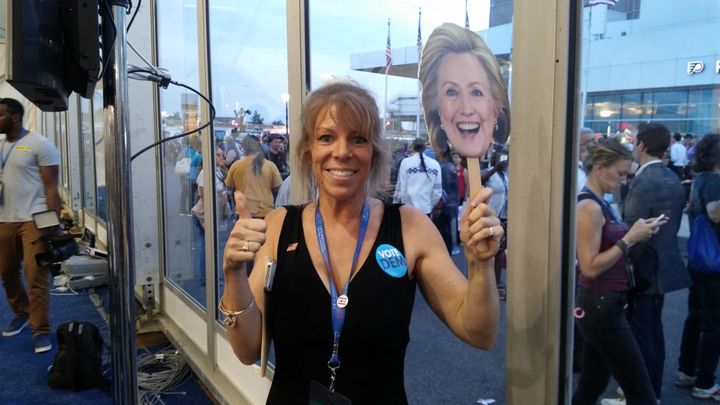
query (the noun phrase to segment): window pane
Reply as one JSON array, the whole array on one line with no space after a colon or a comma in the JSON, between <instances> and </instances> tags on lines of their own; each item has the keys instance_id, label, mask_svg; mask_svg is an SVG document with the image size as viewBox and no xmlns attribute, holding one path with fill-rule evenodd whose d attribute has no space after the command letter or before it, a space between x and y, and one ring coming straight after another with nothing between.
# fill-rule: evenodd
<instances>
[{"instance_id":1,"label":"window pane","mask_svg":"<svg viewBox=\"0 0 720 405\"><path fill-rule=\"evenodd\" d=\"M268 134L290 135L286 123L287 117L288 87L286 17L285 1L251 1L252 6L246 3L241 4L234 0L210 0L210 28L211 70L214 100L217 113L214 124L216 158L208 166L215 172L214 201L217 236L217 265L218 295L223 291L222 255L233 223L232 197L225 185L226 176L232 163L242 159L241 139L248 134L262 134L264 142ZM278 153L273 153L274 162L281 166L280 161L287 161L287 142L283 142ZM204 187L203 198L213 198L213 187ZM238 27L254 27L242 31L242 35L226 35ZM267 149L272 153L276 147L271 144Z\"/></svg>"},{"instance_id":2,"label":"window pane","mask_svg":"<svg viewBox=\"0 0 720 405\"><path fill-rule=\"evenodd\" d=\"M454 23L460 27L465 26L465 2L423 1L421 20L416 2L373 0L358 0L338 2L333 0L311 0L309 4L310 34L309 48L312 89L316 88L332 77L349 77L371 90L385 123L385 134L391 143L391 151L394 157L391 169L395 169L406 155L409 143L418 136L427 139L427 130L419 100L418 63L418 28L423 45L427 45L428 37L435 28L446 22ZM504 403L504 387L505 363L503 338L499 339L498 346L487 352L471 348L456 339L437 318L419 293L415 302L410 329L411 338L405 363L405 386L409 403L464 403L475 402L480 398L493 398L499 403ZM489 2L467 2L469 30L479 33L500 62L507 80L512 42L512 1L493 0ZM386 49L389 35L392 62L386 79ZM463 253L452 256L462 271L466 269ZM502 281L502 258L497 261ZM492 379L499 384L485 384ZM391 21L388 35L388 17ZM388 190L394 192L394 185Z\"/></svg>"},{"instance_id":3,"label":"window pane","mask_svg":"<svg viewBox=\"0 0 720 405\"><path fill-rule=\"evenodd\" d=\"M0 43L4 43L5 42L6 34L6 29L7 25L6 18L6 0L0 0ZM3 70L4 72L4 67Z\"/></svg>"},{"instance_id":4,"label":"window pane","mask_svg":"<svg viewBox=\"0 0 720 405\"><path fill-rule=\"evenodd\" d=\"M80 120L81 122L80 131L82 150L81 149L82 165L83 205L84 209L88 212L94 214L96 213L96 202L95 198L96 194L95 177L94 143L93 136L93 117L90 100L84 98L80 98Z\"/></svg>"},{"instance_id":5,"label":"window pane","mask_svg":"<svg viewBox=\"0 0 720 405\"><path fill-rule=\"evenodd\" d=\"M163 193L166 259L165 277L173 281L204 308L205 301L204 276L205 272L204 255L204 235L199 220L191 215L191 209L197 200L197 179L202 163L200 136L195 135L174 141L163 149L164 156L163 177ZM196 0L174 0L157 3L158 33L158 54L159 66L172 72L173 79L195 89L199 89L199 74ZM200 119L199 98L187 89L175 85L160 91L161 132L171 136L197 128ZM187 171L175 173L175 165L178 160L186 158L189 163Z\"/></svg>"},{"instance_id":6,"label":"window pane","mask_svg":"<svg viewBox=\"0 0 720 405\"><path fill-rule=\"evenodd\" d=\"M585 108L580 110L581 115L592 102L593 115L586 114L581 122L591 123L594 130L626 142L627 149L634 149L627 141L637 135L639 124L656 123L664 125L673 133L700 135L709 131L718 122L720 86L718 63L717 42L711 33L720 32L720 8L717 2L694 2L692 7L682 0L585 0L582 10L581 50L577 58L580 63L580 91L586 95ZM639 342L653 342L654 348L641 344L640 350L645 358L632 358L632 353L625 351L619 363L608 357L598 358L608 369L628 367L644 363L649 365L651 378L662 377L662 364L655 361L662 358L675 359L679 358L682 333L663 335L643 326L663 322L681 326L686 315L686 296L669 292L662 297L665 307L678 307L683 310L668 317L652 314L638 305L630 322ZM644 218L658 215L661 208L670 206L668 201L657 201L654 196L670 195L670 191L656 191L640 196L638 184L652 184L650 171L643 171L614 194L614 201L622 208L627 220L635 219L642 209ZM662 403L687 403L687 392L666 382L662 388ZM689 225L678 203L669 216L677 221L674 228L679 227L677 238L683 242L689 235ZM596 324L591 326L598 339L617 342L619 335L608 329ZM681 254L686 247L684 242L679 247L674 235L661 257L669 252ZM581 229L576 233L578 248L583 234L606 238L599 229ZM680 278L662 287L664 291L680 291L687 286ZM667 274L687 275L686 267L682 263L664 268ZM621 115L616 122L615 105L618 97L621 104ZM608 281L602 273L592 283L599 286ZM586 391L578 394L589 402L596 401ZM611 383L604 392L614 394L615 386ZM668 348L666 353L652 352L660 346ZM593 347L593 353L601 353L606 347ZM677 368L677 360L669 360L671 369ZM653 381L658 394L662 381ZM642 165L643 153L635 153ZM586 321L596 315L585 312ZM592 249L593 255L606 252ZM584 287L580 286L577 291L584 295ZM690 175L678 170L689 181ZM670 262L657 256L660 263ZM597 115L604 112L605 120ZM654 344L664 339L663 345ZM585 174L592 179L593 172ZM587 374L580 377L581 382Z\"/></svg>"},{"instance_id":7,"label":"window pane","mask_svg":"<svg viewBox=\"0 0 720 405\"><path fill-rule=\"evenodd\" d=\"M687 112L688 118L688 124L687 131L695 135L699 135L709 132L714 128L720 128L720 107L716 101L714 104L713 100L719 100L720 89L699 89L697 90L691 90L688 95L688 108Z\"/></svg>"},{"instance_id":8,"label":"window pane","mask_svg":"<svg viewBox=\"0 0 720 405\"><path fill-rule=\"evenodd\" d=\"M68 156L67 151L67 129L66 122L67 112L63 112L61 113L56 113L57 115L56 121L58 125L58 130L55 145L60 152L59 179L58 187L61 189L69 190L69 175L68 177L69 165L63 160ZM67 204L70 204L70 201L66 201Z\"/></svg>"},{"instance_id":9,"label":"window pane","mask_svg":"<svg viewBox=\"0 0 720 405\"><path fill-rule=\"evenodd\" d=\"M94 92L93 101L93 112L95 152L95 167L97 190L97 216L103 222L107 222L107 212L105 168L104 149L105 132L103 98L102 88L100 84Z\"/></svg>"}]
</instances>

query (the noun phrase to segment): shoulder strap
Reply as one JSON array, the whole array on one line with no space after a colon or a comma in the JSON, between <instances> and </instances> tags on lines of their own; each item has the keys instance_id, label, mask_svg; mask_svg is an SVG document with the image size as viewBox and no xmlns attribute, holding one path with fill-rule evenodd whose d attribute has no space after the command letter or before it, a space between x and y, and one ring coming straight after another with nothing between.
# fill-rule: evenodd
<instances>
[{"instance_id":1,"label":"shoulder strap","mask_svg":"<svg viewBox=\"0 0 720 405\"><path fill-rule=\"evenodd\" d=\"M397 249L404 253L404 248L402 230L402 220L400 212L400 207L404 204L385 204L384 209L383 220L381 224L381 230L387 238L388 242L394 243Z\"/></svg>"},{"instance_id":2,"label":"shoulder strap","mask_svg":"<svg viewBox=\"0 0 720 405\"><path fill-rule=\"evenodd\" d=\"M289 205L284 206L287 212L286 212L278 242L276 257L281 258L285 256L280 254L280 253L285 251L291 244L300 242L303 238L302 231L302 212L305 206L305 205Z\"/></svg>"},{"instance_id":3,"label":"shoulder strap","mask_svg":"<svg viewBox=\"0 0 720 405\"><path fill-rule=\"evenodd\" d=\"M604 216L609 217L614 219L615 217L612 212L610 212L605 202L600 200L597 196L587 192L582 192L578 195L577 200L579 202L585 200L590 199L596 202L601 208Z\"/></svg>"}]
</instances>

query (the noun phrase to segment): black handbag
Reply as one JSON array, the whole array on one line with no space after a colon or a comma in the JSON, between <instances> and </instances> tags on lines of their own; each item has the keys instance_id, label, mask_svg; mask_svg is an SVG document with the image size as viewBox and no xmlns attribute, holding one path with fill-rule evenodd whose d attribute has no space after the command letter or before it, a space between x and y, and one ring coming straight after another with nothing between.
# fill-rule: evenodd
<instances>
[{"instance_id":1,"label":"black handbag","mask_svg":"<svg viewBox=\"0 0 720 405\"><path fill-rule=\"evenodd\" d=\"M648 242L642 242L634 245L629 249L627 258L629 278L631 286L633 292L638 293L643 293L655 285L657 276L658 256L654 248Z\"/></svg>"}]
</instances>

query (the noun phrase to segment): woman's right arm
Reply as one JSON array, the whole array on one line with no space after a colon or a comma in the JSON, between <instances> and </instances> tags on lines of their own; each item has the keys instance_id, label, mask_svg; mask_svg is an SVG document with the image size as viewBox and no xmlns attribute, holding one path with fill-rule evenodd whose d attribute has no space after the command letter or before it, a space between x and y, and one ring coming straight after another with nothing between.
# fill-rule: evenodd
<instances>
[{"instance_id":1,"label":"woman's right arm","mask_svg":"<svg viewBox=\"0 0 720 405\"><path fill-rule=\"evenodd\" d=\"M262 314L264 310L264 281L266 256L275 261L276 244L286 211L282 208L269 213L264 220L251 218L244 195L239 192L235 192L236 211L240 217L233 227L224 251L223 264L225 279L224 292L221 303L227 311L239 311L247 308L247 311L235 317L235 325L227 327L228 338L235 354L246 365L252 364L260 358ZM248 278L246 270L246 263L255 260L253 271ZM247 250L243 249L247 245Z\"/></svg>"}]
</instances>

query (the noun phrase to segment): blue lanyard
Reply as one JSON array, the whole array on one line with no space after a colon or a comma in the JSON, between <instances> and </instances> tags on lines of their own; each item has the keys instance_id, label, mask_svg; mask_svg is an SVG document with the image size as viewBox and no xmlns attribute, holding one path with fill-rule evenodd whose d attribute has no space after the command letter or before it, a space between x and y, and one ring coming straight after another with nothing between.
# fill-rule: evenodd
<instances>
[{"instance_id":1,"label":"blue lanyard","mask_svg":"<svg viewBox=\"0 0 720 405\"><path fill-rule=\"evenodd\" d=\"M336 374L336 370L340 367L339 350L339 343L344 323L345 313L345 308L349 301L347 295L350 281L353 276L368 224L370 211L367 201L364 202L362 210L360 227L356 244L349 276L344 286L341 294L339 296L334 281L333 276L333 272L329 258L329 255L322 216L319 209L319 200L315 210L315 223L318 242L325 266L328 272L329 284L331 299L330 298L333 333L333 342L332 353L328 362L328 367L331 373L330 391L334 393L334 387Z\"/></svg>"},{"instance_id":2,"label":"blue lanyard","mask_svg":"<svg viewBox=\"0 0 720 405\"><path fill-rule=\"evenodd\" d=\"M602 203L603 208L607 210L613 217L616 223L620 224L624 223L622 219L616 211L603 199L598 196L590 189L586 186L582 187L582 191L591 194L596 201Z\"/></svg>"},{"instance_id":3,"label":"blue lanyard","mask_svg":"<svg viewBox=\"0 0 720 405\"><path fill-rule=\"evenodd\" d=\"M0 149L0 165L2 170L4 171L4 169L9 159L9 157L11 153L14 149L17 144L27 132L23 127L20 132L20 134L17 140L13 143L11 145L7 153L3 159L2 155L2 151ZM4 149L5 144L8 143L6 139L3 144L2 149Z\"/></svg>"}]
</instances>

